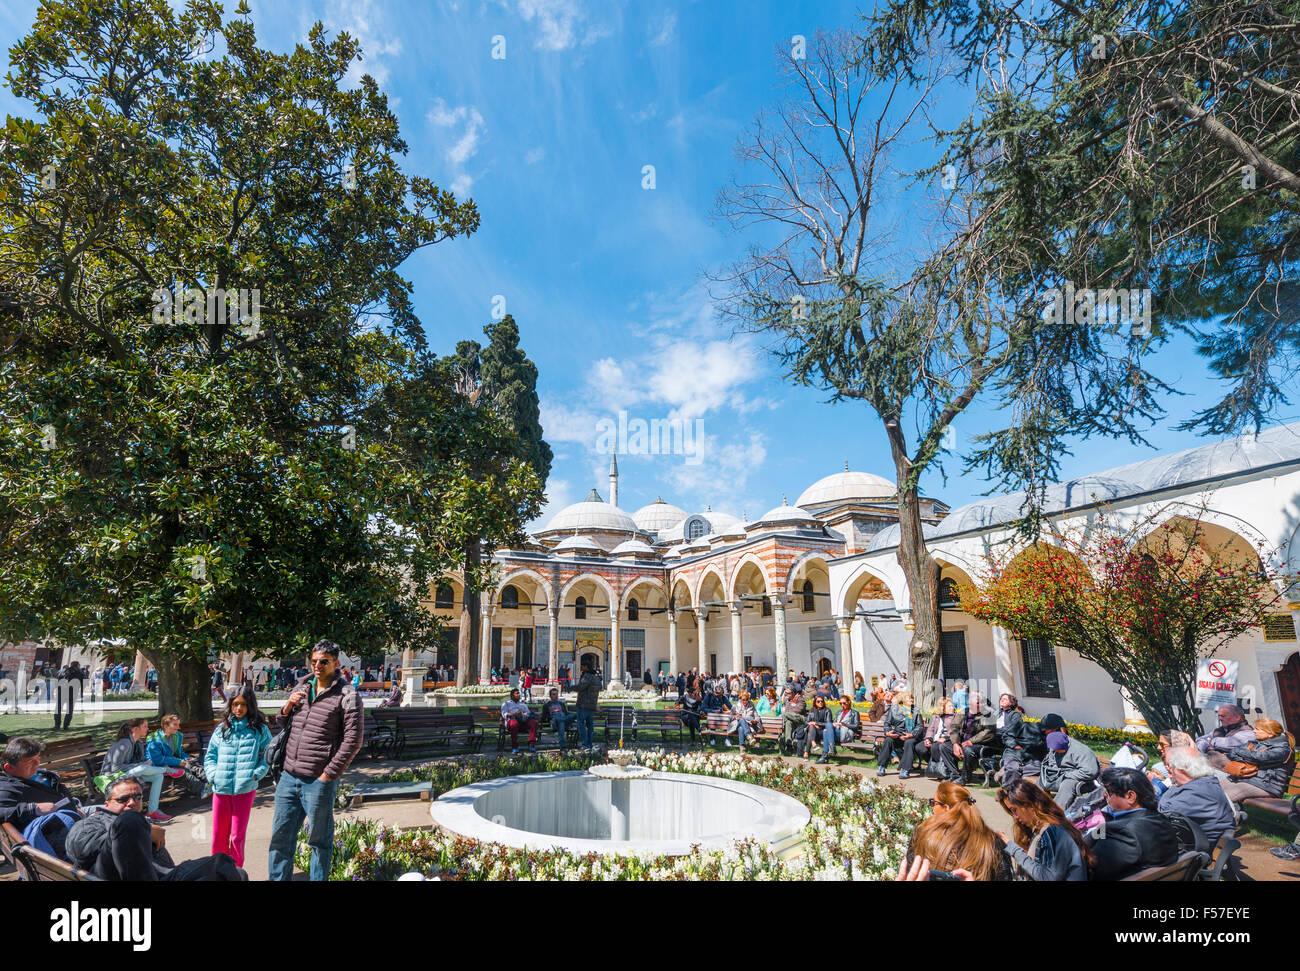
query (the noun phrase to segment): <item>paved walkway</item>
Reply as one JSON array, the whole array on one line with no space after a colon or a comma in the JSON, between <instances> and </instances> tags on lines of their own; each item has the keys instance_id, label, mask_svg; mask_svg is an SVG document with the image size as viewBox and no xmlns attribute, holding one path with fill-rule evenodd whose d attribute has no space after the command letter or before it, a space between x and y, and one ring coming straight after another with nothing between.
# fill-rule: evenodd
<instances>
[{"instance_id":1,"label":"paved walkway","mask_svg":"<svg viewBox=\"0 0 1300 971\"><path fill-rule=\"evenodd\" d=\"M178 862L210 853L211 803L192 800L164 802L163 810L176 815L166 824L168 849ZM252 880L265 880L274 798L274 787L260 790L255 800L247 837L245 867ZM1238 855L1243 876L1249 880L1300 880L1300 863L1285 863L1267 852L1272 843L1258 836L1244 834ZM376 819L405 828L430 827L429 802L411 800L370 803L355 810L343 810L336 813L338 823L349 819ZM995 790L974 786L971 790L982 815L992 828L1010 834L1012 821L996 801ZM343 776L346 783L359 783L399 767L410 766L412 762L372 761L362 759ZM885 777L886 784L899 785L925 799L932 797L939 783L920 775L901 781L893 770ZM838 774L875 774L875 765L847 763L816 768ZM17 878L12 869L4 868L0 870L0 880ZM294 879L305 880L307 875L297 872ZM793 758L784 758L788 762L798 762Z\"/></svg>"}]
</instances>

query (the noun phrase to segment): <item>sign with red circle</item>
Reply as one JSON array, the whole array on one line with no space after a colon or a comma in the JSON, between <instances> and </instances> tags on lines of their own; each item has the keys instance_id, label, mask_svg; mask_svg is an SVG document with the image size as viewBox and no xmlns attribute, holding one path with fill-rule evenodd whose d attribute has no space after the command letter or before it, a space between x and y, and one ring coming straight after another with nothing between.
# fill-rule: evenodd
<instances>
[{"instance_id":1,"label":"sign with red circle","mask_svg":"<svg viewBox=\"0 0 1300 971\"><path fill-rule=\"evenodd\" d=\"M1209 670L1212 675L1217 678L1223 678L1227 673L1227 667L1222 661L1212 661L1209 666Z\"/></svg>"}]
</instances>

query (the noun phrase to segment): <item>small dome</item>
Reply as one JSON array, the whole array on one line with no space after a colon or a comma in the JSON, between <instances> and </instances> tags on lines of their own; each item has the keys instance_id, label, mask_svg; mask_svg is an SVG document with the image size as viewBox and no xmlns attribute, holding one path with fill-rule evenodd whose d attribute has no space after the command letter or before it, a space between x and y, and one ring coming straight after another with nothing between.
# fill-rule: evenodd
<instances>
[{"instance_id":1,"label":"small dome","mask_svg":"<svg viewBox=\"0 0 1300 971\"><path fill-rule=\"evenodd\" d=\"M565 553L574 555L599 556L604 557L607 553L603 548L588 537L582 536L572 536L557 544L553 549L554 553Z\"/></svg>"},{"instance_id":2,"label":"small dome","mask_svg":"<svg viewBox=\"0 0 1300 971\"><path fill-rule=\"evenodd\" d=\"M789 525L806 525L821 528L821 522L800 506L791 506L786 503L783 496L783 502L781 506L776 507L754 522L749 524L748 529L753 529L762 526Z\"/></svg>"},{"instance_id":3,"label":"small dome","mask_svg":"<svg viewBox=\"0 0 1300 971\"><path fill-rule=\"evenodd\" d=\"M684 544L679 544L666 551L663 555L663 560L676 559L680 559L684 548Z\"/></svg>"},{"instance_id":4,"label":"small dome","mask_svg":"<svg viewBox=\"0 0 1300 971\"><path fill-rule=\"evenodd\" d=\"M655 502L645 506L633 513L632 517L637 527L647 532L658 533L668 529L682 522L688 515L686 511L666 502L659 496Z\"/></svg>"},{"instance_id":5,"label":"small dome","mask_svg":"<svg viewBox=\"0 0 1300 971\"><path fill-rule=\"evenodd\" d=\"M548 533L558 531L596 531L637 533L638 528L632 517L617 507L601 501L590 499L567 506L554 516L543 532ZM597 495L593 489L591 495Z\"/></svg>"},{"instance_id":6,"label":"small dome","mask_svg":"<svg viewBox=\"0 0 1300 971\"><path fill-rule=\"evenodd\" d=\"M901 538L901 529L898 523L893 523L873 535L868 543L865 552L869 552L896 547L899 543ZM937 531L936 527L926 523L922 523L922 536L927 539L935 535Z\"/></svg>"},{"instance_id":7,"label":"small dome","mask_svg":"<svg viewBox=\"0 0 1300 971\"><path fill-rule=\"evenodd\" d=\"M707 536L702 536L690 542L681 545L680 548L684 553L690 553L700 551L706 551L711 547Z\"/></svg>"},{"instance_id":8,"label":"small dome","mask_svg":"<svg viewBox=\"0 0 1300 971\"><path fill-rule=\"evenodd\" d=\"M896 485L883 477L868 473L849 471L846 467L845 471L826 476L808 487L797 499L796 506L805 508L855 500L879 500L893 498L897 491Z\"/></svg>"},{"instance_id":9,"label":"small dome","mask_svg":"<svg viewBox=\"0 0 1300 971\"><path fill-rule=\"evenodd\" d=\"M643 541L634 539L626 541L618 545L611 551L611 555L616 556L657 556L656 551Z\"/></svg>"}]
</instances>

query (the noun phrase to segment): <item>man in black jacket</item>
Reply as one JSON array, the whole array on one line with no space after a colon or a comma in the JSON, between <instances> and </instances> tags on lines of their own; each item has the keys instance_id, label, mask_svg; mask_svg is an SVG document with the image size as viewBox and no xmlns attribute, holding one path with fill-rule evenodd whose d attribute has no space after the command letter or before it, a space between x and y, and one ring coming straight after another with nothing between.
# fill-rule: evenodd
<instances>
[{"instance_id":1,"label":"man in black jacket","mask_svg":"<svg viewBox=\"0 0 1300 971\"><path fill-rule=\"evenodd\" d=\"M41 743L36 739L25 737L15 737L7 743L3 757L3 772L0 776L0 824L9 823L21 832L35 819L66 808L82 815L81 805L53 771L39 769ZM51 832L51 824L44 827L48 839L57 852L61 853L64 831Z\"/></svg>"},{"instance_id":2,"label":"man in black jacket","mask_svg":"<svg viewBox=\"0 0 1300 971\"><path fill-rule=\"evenodd\" d=\"M230 856L220 853L174 865L163 847L163 830L152 825L142 812L143 789L138 779L122 776L107 787L105 806L74 825L66 837L66 854L71 862L105 881L221 881L232 882L248 880L246 873L236 865Z\"/></svg>"},{"instance_id":3,"label":"man in black jacket","mask_svg":"<svg viewBox=\"0 0 1300 971\"><path fill-rule=\"evenodd\" d=\"M1100 781L1107 794L1103 823L1086 834L1085 840L1095 859L1090 877L1096 880L1119 880L1151 867L1163 867L1175 863L1180 855L1177 833L1169 818L1160 813L1153 786L1141 770L1111 767L1101 774Z\"/></svg>"}]
</instances>

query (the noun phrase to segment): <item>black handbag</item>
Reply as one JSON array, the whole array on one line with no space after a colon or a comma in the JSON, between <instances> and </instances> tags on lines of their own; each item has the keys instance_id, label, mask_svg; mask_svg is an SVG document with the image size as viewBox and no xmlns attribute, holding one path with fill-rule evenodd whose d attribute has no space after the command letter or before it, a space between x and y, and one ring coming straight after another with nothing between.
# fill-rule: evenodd
<instances>
[{"instance_id":1,"label":"black handbag","mask_svg":"<svg viewBox=\"0 0 1300 971\"><path fill-rule=\"evenodd\" d=\"M268 775L273 782L277 784L284 770L291 722L298 709L296 709L287 716L281 716L282 726L278 734L274 735L268 745L264 756L269 768Z\"/></svg>"}]
</instances>

